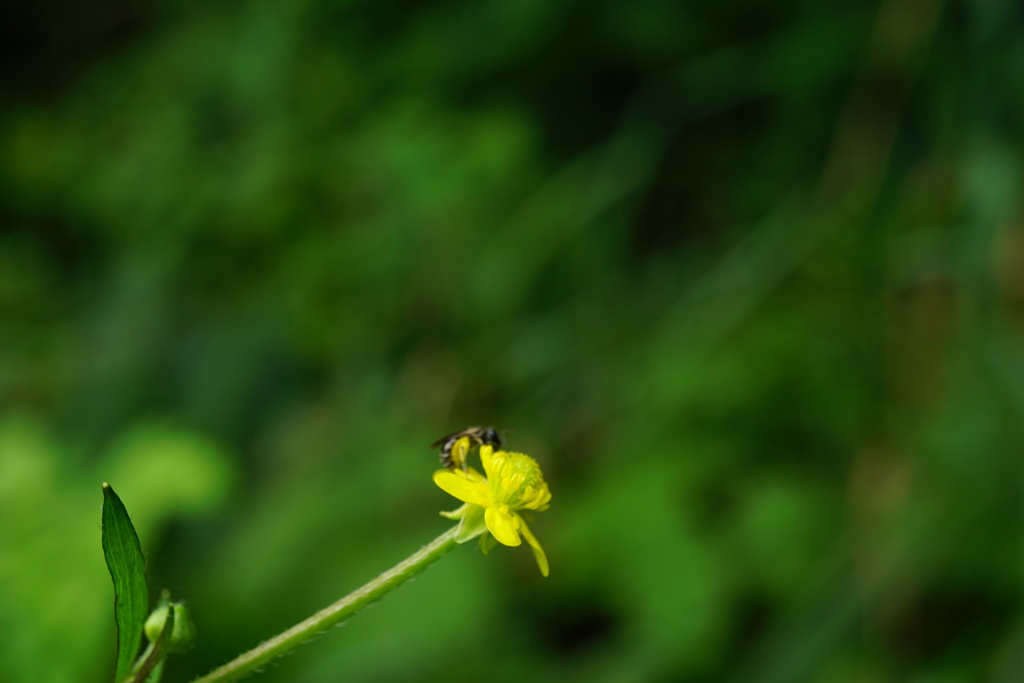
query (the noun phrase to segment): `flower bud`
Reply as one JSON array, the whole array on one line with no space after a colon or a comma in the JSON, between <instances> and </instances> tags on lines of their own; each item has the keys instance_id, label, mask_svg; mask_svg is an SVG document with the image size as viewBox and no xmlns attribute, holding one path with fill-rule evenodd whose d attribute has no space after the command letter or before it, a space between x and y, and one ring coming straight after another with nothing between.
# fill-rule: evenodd
<instances>
[{"instance_id":1,"label":"flower bud","mask_svg":"<svg viewBox=\"0 0 1024 683\"><path fill-rule=\"evenodd\" d=\"M173 621L170 634L164 638L163 649L169 653L179 653L187 650L194 646L196 638L196 631L188 607L182 603L165 603L156 608L147 619L144 629L147 637L152 643L157 641L168 619L169 610L173 609Z\"/></svg>"}]
</instances>

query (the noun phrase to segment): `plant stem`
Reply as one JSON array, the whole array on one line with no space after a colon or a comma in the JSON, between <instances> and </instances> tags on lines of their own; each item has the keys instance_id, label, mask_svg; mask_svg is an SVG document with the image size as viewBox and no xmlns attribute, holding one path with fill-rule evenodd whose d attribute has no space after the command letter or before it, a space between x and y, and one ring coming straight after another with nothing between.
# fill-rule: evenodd
<instances>
[{"instance_id":1,"label":"plant stem","mask_svg":"<svg viewBox=\"0 0 1024 683\"><path fill-rule=\"evenodd\" d=\"M442 557L455 547L458 525L444 533L399 564L333 604L323 609L301 622L200 678L194 679L193 683L225 683L245 677L275 658L284 654L379 599Z\"/></svg>"},{"instance_id":2,"label":"plant stem","mask_svg":"<svg viewBox=\"0 0 1024 683\"><path fill-rule=\"evenodd\" d=\"M129 683L144 683L159 663L166 658L166 654L163 650L163 644L173 627L174 614L173 610L169 610L162 630L157 640L149 645L138 662L137 668L133 673Z\"/></svg>"}]
</instances>

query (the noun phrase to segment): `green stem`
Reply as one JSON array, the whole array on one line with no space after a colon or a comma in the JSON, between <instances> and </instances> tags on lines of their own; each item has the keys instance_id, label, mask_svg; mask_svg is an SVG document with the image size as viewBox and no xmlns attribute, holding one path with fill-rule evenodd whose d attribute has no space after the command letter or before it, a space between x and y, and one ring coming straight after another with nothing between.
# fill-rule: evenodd
<instances>
[{"instance_id":1,"label":"green stem","mask_svg":"<svg viewBox=\"0 0 1024 683\"><path fill-rule=\"evenodd\" d=\"M405 560L340 600L314 614L308 618L204 676L196 679L192 683L224 683L242 678L267 664L271 660L286 653L382 597L442 557L455 547L458 525L443 534Z\"/></svg>"},{"instance_id":2,"label":"green stem","mask_svg":"<svg viewBox=\"0 0 1024 683\"><path fill-rule=\"evenodd\" d=\"M128 683L144 683L157 666L166 658L166 653L163 648L164 643L169 637L174 625L174 609L168 609L167 615L158 637L155 642L150 643L136 664L131 677ZM169 600L169 594L165 589L162 600Z\"/></svg>"},{"instance_id":3,"label":"green stem","mask_svg":"<svg viewBox=\"0 0 1024 683\"><path fill-rule=\"evenodd\" d=\"M139 668L132 675L128 683L144 683L159 663L165 659L166 654L162 649L162 645L159 643L149 645L139 663ZM160 637L163 638L163 632Z\"/></svg>"}]
</instances>

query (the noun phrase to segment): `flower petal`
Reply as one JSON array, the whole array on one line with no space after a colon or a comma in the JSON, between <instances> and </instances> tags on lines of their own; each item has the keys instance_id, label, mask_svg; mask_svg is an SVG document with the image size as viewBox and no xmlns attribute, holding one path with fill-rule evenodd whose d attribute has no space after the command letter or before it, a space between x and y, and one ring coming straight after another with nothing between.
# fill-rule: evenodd
<instances>
[{"instance_id":1,"label":"flower petal","mask_svg":"<svg viewBox=\"0 0 1024 683\"><path fill-rule=\"evenodd\" d=\"M539 568L543 576L546 577L549 575L549 567L547 558L545 553L537 540L529 529L524 520L520 525L520 531L525 538L532 549Z\"/></svg>"},{"instance_id":2,"label":"flower petal","mask_svg":"<svg viewBox=\"0 0 1024 683\"><path fill-rule=\"evenodd\" d=\"M517 529L521 523L521 519L517 514L510 512L508 505L486 507L485 518L487 527L494 536L497 541L507 546L517 546L521 544L521 539Z\"/></svg>"},{"instance_id":3,"label":"flower petal","mask_svg":"<svg viewBox=\"0 0 1024 683\"><path fill-rule=\"evenodd\" d=\"M492 464L494 449L490 444L480 445L479 454L486 476L491 478L492 472L491 468Z\"/></svg>"},{"instance_id":4,"label":"flower petal","mask_svg":"<svg viewBox=\"0 0 1024 683\"><path fill-rule=\"evenodd\" d=\"M473 480L460 471L455 472L445 469L436 471L433 476L434 482L444 491L462 501L476 505L485 506L491 502L490 492L486 484Z\"/></svg>"},{"instance_id":5,"label":"flower petal","mask_svg":"<svg viewBox=\"0 0 1024 683\"><path fill-rule=\"evenodd\" d=\"M453 466L460 469L465 469L467 457L471 446L471 440L467 435L457 440L450 450L450 458Z\"/></svg>"}]
</instances>

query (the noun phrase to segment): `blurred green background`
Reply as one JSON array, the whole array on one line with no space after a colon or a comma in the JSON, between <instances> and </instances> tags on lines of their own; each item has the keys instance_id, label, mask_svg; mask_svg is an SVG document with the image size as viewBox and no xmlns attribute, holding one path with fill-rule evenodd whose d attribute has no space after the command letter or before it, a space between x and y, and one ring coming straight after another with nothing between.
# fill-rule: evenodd
<instances>
[{"instance_id":1,"label":"blurred green background","mask_svg":"<svg viewBox=\"0 0 1024 683\"><path fill-rule=\"evenodd\" d=\"M554 501L532 526L551 558L552 576L543 580L527 550L461 548L397 593L267 670L261 681L729 681L1024 681L1022 454L1024 442L1024 50L1020 5L1009 0L731 3L596 0L192 2L46 0L6 5L0 27L0 680L39 683L108 681L113 663L112 595L99 544L100 482L109 480L134 516L153 585L191 603L201 642L171 662L166 681L188 681L336 599L444 531L454 501L432 485L432 440L473 423L513 428L509 444L542 462Z\"/></svg>"}]
</instances>

